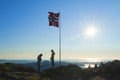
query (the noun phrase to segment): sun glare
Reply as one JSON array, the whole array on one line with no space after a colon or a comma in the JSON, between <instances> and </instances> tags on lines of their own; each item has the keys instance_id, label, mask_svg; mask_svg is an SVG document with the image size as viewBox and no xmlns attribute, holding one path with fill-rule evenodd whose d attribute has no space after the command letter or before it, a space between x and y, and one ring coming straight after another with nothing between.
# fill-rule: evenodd
<instances>
[{"instance_id":1,"label":"sun glare","mask_svg":"<svg viewBox=\"0 0 120 80\"><path fill-rule=\"evenodd\" d=\"M88 27L85 32L87 33L85 34L89 37L94 37L92 36L96 35L97 30L95 29L97 28L92 27Z\"/></svg>"},{"instance_id":2,"label":"sun glare","mask_svg":"<svg viewBox=\"0 0 120 80\"><path fill-rule=\"evenodd\" d=\"M98 62L99 60L95 58L87 58L86 60L89 62Z\"/></svg>"}]
</instances>

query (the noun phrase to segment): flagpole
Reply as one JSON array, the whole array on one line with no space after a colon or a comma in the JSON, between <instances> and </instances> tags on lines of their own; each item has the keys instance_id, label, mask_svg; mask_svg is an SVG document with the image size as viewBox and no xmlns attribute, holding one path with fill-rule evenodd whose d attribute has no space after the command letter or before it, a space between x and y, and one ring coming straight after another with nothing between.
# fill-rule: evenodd
<instances>
[{"instance_id":1,"label":"flagpole","mask_svg":"<svg viewBox=\"0 0 120 80\"><path fill-rule=\"evenodd\" d=\"M59 22L60 20L59 25L59 55L60 67L61 65L61 17L58 18L60 18ZM60 14L60 12L58 13ZM62 15L60 15L60 16L61 16Z\"/></svg>"},{"instance_id":2,"label":"flagpole","mask_svg":"<svg viewBox=\"0 0 120 80\"><path fill-rule=\"evenodd\" d=\"M59 28L58 37L59 35L59 60L61 66L61 22L60 13L59 11L59 16L57 16L55 17L55 13L51 12L47 12L49 13L48 19L49 17L49 26L54 26ZM57 17L60 19L58 19L59 23L57 26L54 22L54 18L55 20L56 18ZM53 17L53 15L54 15L54 16Z\"/></svg>"}]
</instances>

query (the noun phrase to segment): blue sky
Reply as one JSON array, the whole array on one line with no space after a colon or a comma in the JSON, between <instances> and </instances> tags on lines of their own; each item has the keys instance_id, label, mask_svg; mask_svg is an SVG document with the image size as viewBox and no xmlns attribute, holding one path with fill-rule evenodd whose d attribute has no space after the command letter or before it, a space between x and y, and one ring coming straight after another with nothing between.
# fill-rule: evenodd
<instances>
[{"instance_id":1,"label":"blue sky","mask_svg":"<svg viewBox=\"0 0 120 80\"><path fill-rule=\"evenodd\" d=\"M118 0L50 0L0 0L0 56L1 54L0 59L36 59L36 58L39 53L43 53L43 59L49 59L50 55L50 49L54 49L56 53L56 59L60 58L59 57L59 36L58 38L59 32L59 28L54 27L50 27L48 21L48 11L57 12L55 13L60 12L61 19L62 39L62 59L86 59L90 58L102 60L103 59L120 59L120 35L119 37L120 31L120 4L119 6L120 1ZM85 30L89 25L93 24L97 31L93 37L89 37L89 36L85 34Z\"/></svg>"}]
</instances>

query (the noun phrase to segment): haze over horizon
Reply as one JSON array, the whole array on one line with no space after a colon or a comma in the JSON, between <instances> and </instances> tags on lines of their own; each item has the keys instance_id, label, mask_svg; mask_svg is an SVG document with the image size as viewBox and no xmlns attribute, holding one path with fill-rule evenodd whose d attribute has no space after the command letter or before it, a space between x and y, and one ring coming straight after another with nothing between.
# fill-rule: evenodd
<instances>
[{"instance_id":1,"label":"haze over horizon","mask_svg":"<svg viewBox=\"0 0 120 80\"><path fill-rule=\"evenodd\" d=\"M63 60L67 59L71 59L75 60L80 59L91 61L100 61L106 59L120 59L120 35L119 37L120 31L120 4L119 6L120 1L118 0L65 0L67 1L62 0L58 1L52 0L53 1L45 0L1 0L0 3L0 59L37 59L35 58L39 55L37 54L43 53L43 59L49 60L51 54L50 50L52 49L56 52L55 59L58 60L59 58L59 28L49 26L48 17L48 12L56 12L54 13L60 12L60 17L62 33L62 58Z\"/></svg>"}]
</instances>

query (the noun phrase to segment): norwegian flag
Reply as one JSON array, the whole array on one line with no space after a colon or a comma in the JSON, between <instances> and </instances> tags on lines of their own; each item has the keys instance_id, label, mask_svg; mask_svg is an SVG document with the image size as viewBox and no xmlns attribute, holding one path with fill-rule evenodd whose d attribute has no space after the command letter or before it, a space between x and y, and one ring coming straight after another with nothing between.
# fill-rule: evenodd
<instances>
[{"instance_id":1,"label":"norwegian flag","mask_svg":"<svg viewBox=\"0 0 120 80\"><path fill-rule=\"evenodd\" d=\"M52 26L59 27L59 15L61 14L58 13L48 12L49 14L48 18L49 20L49 26Z\"/></svg>"}]
</instances>

